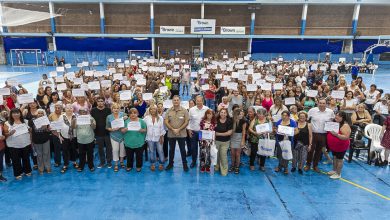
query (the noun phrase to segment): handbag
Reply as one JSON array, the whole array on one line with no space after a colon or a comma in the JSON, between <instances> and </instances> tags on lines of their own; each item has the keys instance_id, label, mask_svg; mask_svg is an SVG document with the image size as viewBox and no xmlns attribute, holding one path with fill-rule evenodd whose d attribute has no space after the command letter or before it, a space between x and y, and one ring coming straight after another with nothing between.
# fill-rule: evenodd
<instances>
[{"instance_id":1,"label":"handbag","mask_svg":"<svg viewBox=\"0 0 390 220\"><path fill-rule=\"evenodd\" d=\"M258 147L258 151L257 154L263 156L274 156L275 144L275 140L271 140L268 133L268 135L266 139L259 139Z\"/></svg>"},{"instance_id":2,"label":"handbag","mask_svg":"<svg viewBox=\"0 0 390 220\"><path fill-rule=\"evenodd\" d=\"M284 141L280 141L279 143L282 153L282 158L285 160L289 160L293 159L292 149L291 146L291 142L288 140L282 140Z\"/></svg>"},{"instance_id":3,"label":"handbag","mask_svg":"<svg viewBox=\"0 0 390 220\"><path fill-rule=\"evenodd\" d=\"M213 142L210 147L210 153L211 165L215 166L217 164L217 160L218 150L214 142Z\"/></svg>"}]
</instances>

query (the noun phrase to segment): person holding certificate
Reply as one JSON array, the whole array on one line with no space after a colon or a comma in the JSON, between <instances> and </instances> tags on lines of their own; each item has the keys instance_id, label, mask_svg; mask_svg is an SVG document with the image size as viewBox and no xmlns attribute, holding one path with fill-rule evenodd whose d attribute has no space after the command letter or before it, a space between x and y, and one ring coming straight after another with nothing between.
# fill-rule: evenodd
<instances>
[{"instance_id":1,"label":"person holding certificate","mask_svg":"<svg viewBox=\"0 0 390 220\"><path fill-rule=\"evenodd\" d=\"M86 156L88 161L88 166L91 172L95 171L94 164L94 160L93 156L95 136L94 131L96 127L96 122L94 118L90 116L87 108L81 107L79 110L79 117L72 119L72 126L75 130L77 138L77 142L79 147L79 163L78 172L82 172L84 168L86 161ZM85 121L88 119L87 115L89 117L89 121Z\"/></svg>"},{"instance_id":2,"label":"person holding certificate","mask_svg":"<svg viewBox=\"0 0 390 220\"><path fill-rule=\"evenodd\" d=\"M63 155L64 165L61 170L61 173L65 173L67 170L69 165L69 161L73 161L73 167L77 169L78 167L77 163L76 162L78 155L76 148L77 146L77 140L75 136L74 131L71 124L74 118L75 119L76 117L74 113L73 114L73 109L72 104L66 104L65 109L65 113L63 113L61 118L63 121L63 125L59 133L59 138L61 142L62 152L63 150Z\"/></svg>"},{"instance_id":3,"label":"person holding certificate","mask_svg":"<svg viewBox=\"0 0 390 220\"><path fill-rule=\"evenodd\" d=\"M163 148L164 136L166 132L164 128L163 117L158 114L156 105L151 105L148 110L147 113L148 113L144 120L146 124L148 129L147 128L146 140L148 145L151 167L150 166L151 171L155 171L156 153L157 150L159 161L159 169L161 172L164 168L164 155Z\"/></svg>"},{"instance_id":4,"label":"person holding certificate","mask_svg":"<svg viewBox=\"0 0 390 220\"><path fill-rule=\"evenodd\" d=\"M206 139L202 138L199 140L200 144L200 162L201 172L210 172L211 159L210 154L210 149L211 147L214 143L214 138L212 139ZM215 114L213 110L209 109L207 109L200 123L200 132L205 131L214 131L216 124Z\"/></svg>"},{"instance_id":5,"label":"person holding certificate","mask_svg":"<svg viewBox=\"0 0 390 220\"><path fill-rule=\"evenodd\" d=\"M86 96L82 96L84 97L76 97L76 102L75 102L72 104L73 108L73 112L77 115L78 114L80 114L79 111L81 108L86 109L88 113L89 113L91 109L91 105L88 100L87 98L86 100Z\"/></svg>"},{"instance_id":6,"label":"person holding certificate","mask_svg":"<svg viewBox=\"0 0 390 220\"><path fill-rule=\"evenodd\" d=\"M43 173L45 169L47 173L51 173L50 150L50 131L48 127L48 124L40 126L41 125L33 121L37 120L42 117L46 117L46 115L45 110L41 109L37 109L37 114L34 118L29 121L29 125L32 129L32 140L35 150L37 154L37 160L38 170L40 174L44 174Z\"/></svg>"},{"instance_id":7,"label":"person holding certificate","mask_svg":"<svg viewBox=\"0 0 390 220\"><path fill-rule=\"evenodd\" d=\"M60 166L61 162L61 143L59 131L60 133L61 129L62 128L54 128L56 129L51 128L52 132L52 142L54 146L54 166L56 167ZM48 117L50 122L55 123L62 121L62 113L63 107L62 103L58 103L54 106L55 110L55 111L51 113Z\"/></svg>"},{"instance_id":8,"label":"person holding certificate","mask_svg":"<svg viewBox=\"0 0 390 220\"><path fill-rule=\"evenodd\" d=\"M341 179L341 172L343 165L343 160L344 156L350 145L350 139L351 129L347 121L348 117L346 113L340 110L335 116L335 120L339 125L339 132L331 131L327 133L327 143L329 148L332 152L333 156L333 169L327 173L331 179Z\"/></svg>"},{"instance_id":9,"label":"person holding certificate","mask_svg":"<svg viewBox=\"0 0 390 220\"><path fill-rule=\"evenodd\" d=\"M249 142L251 150L250 159L250 169L251 171L255 170L255 160L257 155L259 139L263 139L268 138L268 134L272 134L272 127L271 123L267 118L267 111L264 107L257 109L257 113L256 117L251 120L248 130L249 136ZM265 171L265 166L266 156L264 156L260 155L260 169L261 171ZM268 124L270 130L268 131L257 131L256 126L261 125L266 124Z\"/></svg>"},{"instance_id":10,"label":"person holding certificate","mask_svg":"<svg viewBox=\"0 0 390 220\"><path fill-rule=\"evenodd\" d=\"M298 113L298 118L297 123L298 131L299 132L294 135L294 140L295 146L293 146L293 154L292 167L291 172L295 172L297 166L298 164L298 172L299 174L303 174L303 165L306 161L307 156L307 152L310 151L312 144L312 128L311 124L307 122L307 113L304 111L302 111Z\"/></svg>"},{"instance_id":11,"label":"person holding certificate","mask_svg":"<svg viewBox=\"0 0 390 220\"><path fill-rule=\"evenodd\" d=\"M231 151L231 165L229 171L230 172L235 172L235 174L239 174L240 161L241 155L241 148L245 146L246 135L247 123L245 117L244 118L245 113L242 109L238 108L233 111L233 133L231 139L230 145Z\"/></svg>"},{"instance_id":12,"label":"person holding certificate","mask_svg":"<svg viewBox=\"0 0 390 220\"><path fill-rule=\"evenodd\" d=\"M109 131L113 157L114 165L114 172L119 172L118 161L120 161L120 164L121 168L125 168L124 162L124 158L126 155L126 153L123 141L123 135L120 129L124 127L124 120L125 116L127 118L126 114L121 111L120 110L120 106L119 104L114 102L111 107L112 114L108 115L106 119L106 129Z\"/></svg>"},{"instance_id":13,"label":"person holding certificate","mask_svg":"<svg viewBox=\"0 0 390 220\"><path fill-rule=\"evenodd\" d=\"M217 163L214 170L217 171L221 170L220 171L220 172L222 176L226 176L228 173L228 162L227 153L230 143L230 139L233 132L233 123L228 114L228 110L224 108L220 111L218 116L217 117L217 123L215 129L215 133L216 139L215 143L218 150L217 161Z\"/></svg>"},{"instance_id":14,"label":"person holding certificate","mask_svg":"<svg viewBox=\"0 0 390 220\"><path fill-rule=\"evenodd\" d=\"M183 169L186 173L189 170L186 159L185 142L187 135L186 127L187 127L189 120L189 114L187 110L180 105L180 97L176 95L172 100L173 106L166 112L165 117L164 123L168 130L169 152L169 163L165 169L165 170L169 170L173 168L174 162L174 156L175 152L176 142L178 142L180 150L181 157L183 165Z\"/></svg>"},{"instance_id":15,"label":"person holding certificate","mask_svg":"<svg viewBox=\"0 0 390 220\"><path fill-rule=\"evenodd\" d=\"M283 133L277 132L276 137L276 145L277 157L279 161L279 165L275 168L275 172L278 172L284 169L284 174L288 174L288 164L289 160L284 159L282 153L282 148L280 142L283 141L290 141L290 148L295 145L294 144L294 140L293 136L298 132L298 130L296 122L292 119L290 119L290 114L288 111L284 111L281 113L282 119L281 118L275 125L275 129L280 130L279 126L283 126L292 128L293 132L289 133Z\"/></svg>"},{"instance_id":16,"label":"person holding certificate","mask_svg":"<svg viewBox=\"0 0 390 220\"><path fill-rule=\"evenodd\" d=\"M17 108L15 108L10 111L10 116L8 121L4 125L4 134L6 138L6 143L10 153L12 160L12 165L15 178L18 180L22 179L23 172L27 176L31 176L32 172L29 155L31 150L31 135L29 126L25 123L21 111Z\"/></svg>"},{"instance_id":17,"label":"person holding certificate","mask_svg":"<svg viewBox=\"0 0 390 220\"><path fill-rule=\"evenodd\" d=\"M124 123L124 128L121 129L121 131L124 135L124 143L126 151L127 160L127 164L126 171L131 171L133 167L134 159L134 153L136 156L136 168L137 172L140 172L142 168L143 162L142 156L143 152L143 146L145 142L145 138L147 130L147 126L143 119L138 118L138 110L135 108L131 108L129 111L129 117Z\"/></svg>"}]
</instances>

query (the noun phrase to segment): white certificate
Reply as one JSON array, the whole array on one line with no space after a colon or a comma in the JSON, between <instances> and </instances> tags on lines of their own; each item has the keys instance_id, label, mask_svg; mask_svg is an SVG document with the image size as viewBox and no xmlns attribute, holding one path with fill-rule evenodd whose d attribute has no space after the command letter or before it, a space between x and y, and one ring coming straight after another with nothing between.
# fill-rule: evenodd
<instances>
[{"instance_id":1,"label":"white certificate","mask_svg":"<svg viewBox=\"0 0 390 220\"><path fill-rule=\"evenodd\" d=\"M324 130L327 131L332 131L339 132L339 123L335 122L325 122L325 125Z\"/></svg>"},{"instance_id":2,"label":"white certificate","mask_svg":"<svg viewBox=\"0 0 390 220\"><path fill-rule=\"evenodd\" d=\"M136 83L138 85L146 85L146 79L138 79Z\"/></svg>"},{"instance_id":3,"label":"white certificate","mask_svg":"<svg viewBox=\"0 0 390 220\"><path fill-rule=\"evenodd\" d=\"M64 67L60 66L62 67L56 67L56 71L59 72L64 72L65 71Z\"/></svg>"},{"instance_id":4,"label":"white certificate","mask_svg":"<svg viewBox=\"0 0 390 220\"><path fill-rule=\"evenodd\" d=\"M256 92L258 88L259 87L255 84L248 84L247 87L247 91L250 92Z\"/></svg>"},{"instance_id":5,"label":"white certificate","mask_svg":"<svg viewBox=\"0 0 390 220\"><path fill-rule=\"evenodd\" d=\"M228 81L221 81L220 87L227 87L228 85Z\"/></svg>"},{"instance_id":6,"label":"white certificate","mask_svg":"<svg viewBox=\"0 0 390 220\"><path fill-rule=\"evenodd\" d=\"M116 74L114 74L113 77L114 82L116 80L123 80L123 75L120 73Z\"/></svg>"},{"instance_id":7,"label":"white certificate","mask_svg":"<svg viewBox=\"0 0 390 220\"><path fill-rule=\"evenodd\" d=\"M65 68L70 69L71 68L71 64L65 64Z\"/></svg>"},{"instance_id":8,"label":"white certificate","mask_svg":"<svg viewBox=\"0 0 390 220\"><path fill-rule=\"evenodd\" d=\"M92 77L94 75L94 71L88 71L90 70L86 71L85 72L85 76Z\"/></svg>"},{"instance_id":9,"label":"white certificate","mask_svg":"<svg viewBox=\"0 0 390 220\"><path fill-rule=\"evenodd\" d=\"M306 95L309 97L316 97L318 95L318 91L316 90L308 90Z\"/></svg>"},{"instance_id":10,"label":"white certificate","mask_svg":"<svg viewBox=\"0 0 390 220\"><path fill-rule=\"evenodd\" d=\"M153 99L153 94L151 93L144 93L143 96L143 100L148 101Z\"/></svg>"},{"instance_id":11,"label":"white certificate","mask_svg":"<svg viewBox=\"0 0 390 220\"><path fill-rule=\"evenodd\" d=\"M224 75L220 74L216 74L216 79L222 79L222 76Z\"/></svg>"},{"instance_id":12,"label":"white certificate","mask_svg":"<svg viewBox=\"0 0 390 220\"><path fill-rule=\"evenodd\" d=\"M67 89L67 87L66 83L60 83L62 84L57 84L57 90L62 91Z\"/></svg>"},{"instance_id":13,"label":"white certificate","mask_svg":"<svg viewBox=\"0 0 390 220\"><path fill-rule=\"evenodd\" d=\"M196 78L198 75L198 73L196 72L191 72L191 76L192 78Z\"/></svg>"},{"instance_id":14,"label":"white certificate","mask_svg":"<svg viewBox=\"0 0 390 220\"><path fill-rule=\"evenodd\" d=\"M239 89L236 87L238 87L238 83L234 82L229 82L227 86L227 89L235 90Z\"/></svg>"},{"instance_id":15,"label":"white certificate","mask_svg":"<svg viewBox=\"0 0 390 220\"><path fill-rule=\"evenodd\" d=\"M76 124L79 125L89 125L91 124L91 120L90 115L80 115L78 116L77 116L76 120Z\"/></svg>"},{"instance_id":16,"label":"white certificate","mask_svg":"<svg viewBox=\"0 0 390 220\"><path fill-rule=\"evenodd\" d=\"M94 61L93 60L92 65L96 66L100 64L99 63L98 61Z\"/></svg>"},{"instance_id":17,"label":"white certificate","mask_svg":"<svg viewBox=\"0 0 390 220\"><path fill-rule=\"evenodd\" d=\"M27 94L18 95L18 98L17 99L19 104L24 104L33 103L34 101L33 94L31 93Z\"/></svg>"},{"instance_id":18,"label":"white certificate","mask_svg":"<svg viewBox=\"0 0 390 220\"><path fill-rule=\"evenodd\" d=\"M295 98L293 97L287 97L289 98L285 98L285 105L294 105L295 103Z\"/></svg>"},{"instance_id":19,"label":"white certificate","mask_svg":"<svg viewBox=\"0 0 390 220\"><path fill-rule=\"evenodd\" d=\"M290 136L294 136L294 128L292 127L279 125L278 128L278 133L281 134L287 135Z\"/></svg>"},{"instance_id":20,"label":"white certificate","mask_svg":"<svg viewBox=\"0 0 390 220\"><path fill-rule=\"evenodd\" d=\"M89 62L87 61L83 61L82 64L83 67L88 67L89 66Z\"/></svg>"},{"instance_id":21,"label":"white certificate","mask_svg":"<svg viewBox=\"0 0 390 220\"><path fill-rule=\"evenodd\" d=\"M239 73L237 72L232 72L232 78L239 78Z\"/></svg>"},{"instance_id":22,"label":"white certificate","mask_svg":"<svg viewBox=\"0 0 390 220\"><path fill-rule=\"evenodd\" d=\"M73 81L75 85L81 85L83 83L83 79L81 78L73 78Z\"/></svg>"},{"instance_id":23,"label":"white certificate","mask_svg":"<svg viewBox=\"0 0 390 220\"><path fill-rule=\"evenodd\" d=\"M272 90L272 86L271 83L263 83L262 85L261 83L261 88L262 90L271 91Z\"/></svg>"},{"instance_id":24,"label":"white certificate","mask_svg":"<svg viewBox=\"0 0 390 220\"><path fill-rule=\"evenodd\" d=\"M345 96L345 91L339 91L333 90L331 93L331 97L335 98L336 99L343 99Z\"/></svg>"},{"instance_id":25,"label":"white certificate","mask_svg":"<svg viewBox=\"0 0 390 220\"><path fill-rule=\"evenodd\" d=\"M82 63L77 63L77 67L80 68L84 67L83 66Z\"/></svg>"},{"instance_id":26,"label":"white certificate","mask_svg":"<svg viewBox=\"0 0 390 220\"><path fill-rule=\"evenodd\" d=\"M283 83L275 83L274 86L274 90L283 90Z\"/></svg>"},{"instance_id":27,"label":"white certificate","mask_svg":"<svg viewBox=\"0 0 390 220\"><path fill-rule=\"evenodd\" d=\"M15 129L15 133L12 135L16 137L17 136L28 133L29 132L28 127L27 125L23 123L24 124L19 124L14 126L13 129L14 131Z\"/></svg>"},{"instance_id":28,"label":"white certificate","mask_svg":"<svg viewBox=\"0 0 390 220\"><path fill-rule=\"evenodd\" d=\"M49 77L54 78L52 77L57 77L57 72L56 71L53 71L49 72Z\"/></svg>"},{"instance_id":29,"label":"white certificate","mask_svg":"<svg viewBox=\"0 0 390 220\"><path fill-rule=\"evenodd\" d=\"M189 109L189 101L181 101L180 105L184 108L187 109Z\"/></svg>"},{"instance_id":30,"label":"white certificate","mask_svg":"<svg viewBox=\"0 0 390 220\"><path fill-rule=\"evenodd\" d=\"M103 80L99 83L101 83L101 87L106 88L110 88L111 86L111 82L112 84L111 80Z\"/></svg>"},{"instance_id":31,"label":"white certificate","mask_svg":"<svg viewBox=\"0 0 390 220\"><path fill-rule=\"evenodd\" d=\"M120 119L116 119L112 121L111 122L111 127L115 129L116 128L123 128L124 126L124 122L123 118L118 118Z\"/></svg>"},{"instance_id":32,"label":"white certificate","mask_svg":"<svg viewBox=\"0 0 390 220\"><path fill-rule=\"evenodd\" d=\"M100 88L100 82L98 81L92 81L94 82L89 82L88 84L88 88L91 90L99 90Z\"/></svg>"},{"instance_id":33,"label":"white certificate","mask_svg":"<svg viewBox=\"0 0 390 220\"><path fill-rule=\"evenodd\" d=\"M172 108L170 107L174 107L173 106L172 100L164 100L163 103L163 107L167 109Z\"/></svg>"},{"instance_id":34,"label":"white certificate","mask_svg":"<svg viewBox=\"0 0 390 220\"><path fill-rule=\"evenodd\" d=\"M215 132L216 131L202 130L201 130L202 140L213 140L215 135L214 136Z\"/></svg>"},{"instance_id":35,"label":"white certificate","mask_svg":"<svg viewBox=\"0 0 390 220\"><path fill-rule=\"evenodd\" d=\"M166 86L162 86L159 88L160 92L164 93L168 91L168 87Z\"/></svg>"},{"instance_id":36,"label":"white certificate","mask_svg":"<svg viewBox=\"0 0 390 220\"><path fill-rule=\"evenodd\" d=\"M273 115L272 118L273 118L273 122L277 122L281 119L281 115Z\"/></svg>"},{"instance_id":37,"label":"white certificate","mask_svg":"<svg viewBox=\"0 0 390 220\"><path fill-rule=\"evenodd\" d=\"M209 78L209 74L202 74L201 77L201 79L208 79Z\"/></svg>"},{"instance_id":38,"label":"white certificate","mask_svg":"<svg viewBox=\"0 0 390 220\"><path fill-rule=\"evenodd\" d=\"M120 94L120 99L121 101L130 100L132 99L132 92L129 90L124 90L126 91L121 91Z\"/></svg>"},{"instance_id":39,"label":"white certificate","mask_svg":"<svg viewBox=\"0 0 390 220\"><path fill-rule=\"evenodd\" d=\"M57 121L50 122L50 130L60 130L65 127L65 123L61 120L57 120Z\"/></svg>"},{"instance_id":40,"label":"white certificate","mask_svg":"<svg viewBox=\"0 0 390 220\"><path fill-rule=\"evenodd\" d=\"M50 123L50 122L47 116L43 116L38 118L34 120L33 121L33 122L36 128L40 128L45 125L49 125Z\"/></svg>"},{"instance_id":41,"label":"white certificate","mask_svg":"<svg viewBox=\"0 0 390 220\"><path fill-rule=\"evenodd\" d=\"M10 94L10 89L8 88L0 88L0 95L5 96L11 95Z\"/></svg>"},{"instance_id":42,"label":"white certificate","mask_svg":"<svg viewBox=\"0 0 390 220\"><path fill-rule=\"evenodd\" d=\"M209 84L204 84L206 85L202 85L201 88L203 91L209 90Z\"/></svg>"},{"instance_id":43,"label":"white certificate","mask_svg":"<svg viewBox=\"0 0 390 220\"><path fill-rule=\"evenodd\" d=\"M264 123L262 124L256 125L256 132L259 133L271 132L272 131L269 123Z\"/></svg>"},{"instance_id":44,"label":"white certificate","mask_svg":"<svg viewBox=\"0 0 390 220\"><path fill-rule=\"evenodd\" d=\"M75 97L84 97L85 95L85 91L82 89L72 89L72 95Z\"/></svg>"},{"instance_id":45,"label":"white certificate","mask_svg":"<svg viewBox=\"0 0 390 220\"><path fill-rule=\"evenodd\" d=\"M57 76L55 80L57 84L58 83L63 83L64 81L64 76Z\"/></svg>"},{"instance_id":46,"label":"white certificate","mask_svg":"<svg viewBox=\"0 0 390 220\"><path fill-rule=\"evenodd\" d=\"M129 121L129 123L127 125L128 130L131 131L139 131L141 129L141 125L139 121Z\"/></svg>"},{"instance_id":47,"label":"white certificate","mask_svg":"<svg viewBox=\"0 0 390 220\"><path fill-rule=\"evenodd\" d=\"M175 77L180 77L180 73L178 72L173 72L172 76Z\"/></svg>"}]
</instances>

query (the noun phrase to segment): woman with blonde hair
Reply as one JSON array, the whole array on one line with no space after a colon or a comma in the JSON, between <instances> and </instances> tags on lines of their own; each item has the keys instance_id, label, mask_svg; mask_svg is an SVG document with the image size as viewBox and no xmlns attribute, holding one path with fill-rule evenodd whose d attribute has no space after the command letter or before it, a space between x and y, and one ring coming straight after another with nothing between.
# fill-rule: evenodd
<instances>
[{"instance_id":1,"label":"woman with blonde hair","mask_svg":"<svg viewBox=\"0 0 390 220\"><path fill-rule=\"evenodd\" d=\"M123 136L122 132L119 130L123 127L112 127L112 123L114 120L117 122L123 121L126 116L126 114L119 110L121 109L119 104L114 102L111 107L112 114L108 115L106 119L106 129L109 131L112 148L113 157L114 165L114 172L119 172L118 161L120 161L121 168L125 168L124 162L124 158L126 155L125 149L124 147Z\"/></svg>"}]
</instances>

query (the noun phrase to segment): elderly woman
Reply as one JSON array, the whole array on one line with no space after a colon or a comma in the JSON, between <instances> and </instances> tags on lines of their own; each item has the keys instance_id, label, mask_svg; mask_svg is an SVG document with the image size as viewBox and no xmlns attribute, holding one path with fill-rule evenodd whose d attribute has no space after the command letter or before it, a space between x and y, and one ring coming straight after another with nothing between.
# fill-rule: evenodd
<instances>
[{"instance_id":1,"label":"elderly woman","mask_svg":"<svg viewBox=\"0 0 390 220\"><path fill-rule=\"evenodd\" d=\"M144 120L146 124L148 129L147 128L146 140L148 145L151 167L150 166L151 171L155 171L156 151L157 151L159 159L159 169L161 172L164 168L164 155L163 148L164 136L166 132L164 128L164 120L161 115L160 117L158 114L156 105L151 105L148 110L148 113Z\"/></svg>"},{"instance_id":2,"label":"elderly woman","mask_svg":"<svg viewBox=\"0 0 390 220\"><path fill-rule=\"evenodd\" d=\"M18 180L22 179L23 172L27 176L31 176L32 171L29 156L31 149L31 136L30 129L27 123L25 123L22 114L20 110L16 108L11 110L9 119L4 125L4 134L6 138L6 143L9 149L10 154L12 159L12 165L15 178Z\"/></svg>"},{"instance_id":3,"label":"elderly woman","mask_svg":"<svg viewBox=\"0 0 390 220\"><path fill-rule=\"evenodd\" d=\"M72 120L72 128L75 129L76 134L77 138L77 142L79 147L79 163L78 172L82 172L84 168L86 161L86 156L88 161L88 166L91 172L95 171L94 164L94 159L93 155L94 143L95 139L94 130L96 127L96 122L94 118L89 114L87 108L81 107L79 110L79 116L78 116Z\"/></svg>"},{"instance_id":4,"label":"elderly woman","mask_svg":"<svg viewBox=\"0 0 390 220\"><path fill-rule=\"evenodd\" d=\"M119 130L123 127L114 126L116 127L111 126L113 121L119 122L118 121L124 120L125 116L127 118L126 114L120 111L120 105L117 103L113 103L111 107L112 114L108 115L106 119L106 128L110 133L110 138L112 147L114 166L114 172L119 172L118 161L120 161L121 168L125 168L124 162L124 158L126 154L123 141L123 135L121 131Z\"/></svg>"},{"instance_id":5,"label":"elderly woman","mask_svg":"<svg viewBox=\"0 0 390 220\"><path fill-rule=\"evenodd\" d=\"M369 113L366 109L366 107L364 103L360 103L362 104L357 105L357 110L352 114L351 119L353 125L357 125L358 126L363 130L368 123L369 125L372 121L371 115Z\"/></svg>"},{"instance_id":6,"label":"elderly woman","mask_svg":"<svg viewBox=\"0 0 390 220\"><path fill-rule=\"evenodd\" d=\"M73 112L73 108L71 104L67 104L65 107L65 113L63 114L61 119L62 119L64 123L60 131L59 136L62 146L64 165L61 170L61 173L65 173L67 170L69 165L69 161L73 161L73 166L74 168L78 168L78 166L76 162L77 154L76 148L77 142L71 123L76 117L74 113Z\"/></svg>"},{"instance_id":7,"label":"elderly woman","mask_svg":"<svg viewBox=\"0 0 390 220\"><path fill-rule=\"evenodd\" d=\"M143 151L143 145L145 142L145 138L147 130L146 131L147 126L143 119L138 118L139 113L137 109L131 108L129 112L129 118L124 122L125 126L120 131L124 134L124 143L126 151L127 161L127 166L126 171L131 171L133 167L134 159L134 154L136 154L136 168L137 172L141 171L143 163L142 155Z\"/></svg>"},{"instance_id":8,"label":"elderly woman","mask_svg":"<svg viewBox=\"0 0 390 220\"><path fill-rule=\"evenodd\" d=\"M41 109L37 109L37 114L33 119L29 121L28 125L32 128L32 140L35 150L37 154L37 160L38 170L40 174L44 174L43 173L45 169L47 173L51 173L50 154L50 131L47 124L36 128L36 124L34 122L34 121L42 117L46 117L46 115L45 110Z\"/></svg>"},{"instance_id":9,"label":"elderly woman","mask_svg":"<svg viewBox=\"0 0 390 220\"><path fill-rule=\"evenodd\" d=\"M54 166L57 167L61 164L61 146L60 133L59 133L61 129L59 128L53 129L51 128L53 136L52 135L52 139L54 147L54 162L55 162ZM57 122L62 121L62 113L63 107L61 103L57 103L55 106L55 110L48 116L50 122Z\"/></svg>"},{"instance_id":10,"label":"elderly woman","mask_svg":"<svg viewBox=\"0 0 390 220\"><path fill-rule=\"evenodd\" d=\"M269 112L272 117L274 123L278 121L281 117L282 112L287 111L288 111L288 108L284 105L283 104L282 99L279 97L278 97L274 99L274 103L271 107L269 111Z\"/></svg>"}]
</instances>

